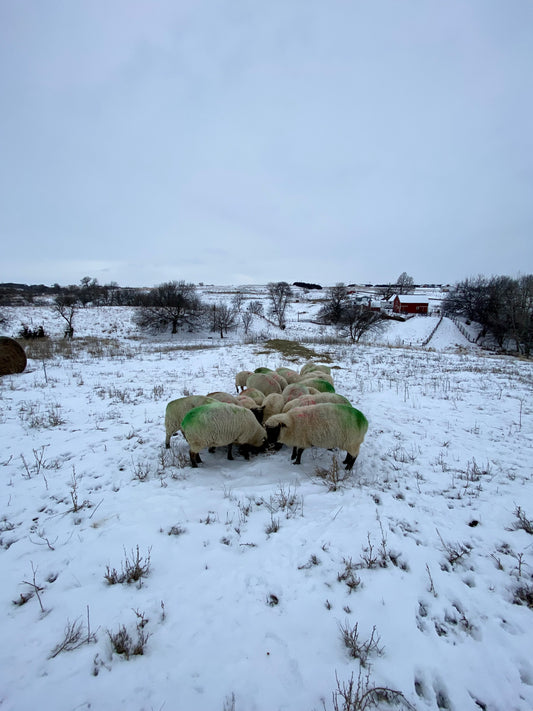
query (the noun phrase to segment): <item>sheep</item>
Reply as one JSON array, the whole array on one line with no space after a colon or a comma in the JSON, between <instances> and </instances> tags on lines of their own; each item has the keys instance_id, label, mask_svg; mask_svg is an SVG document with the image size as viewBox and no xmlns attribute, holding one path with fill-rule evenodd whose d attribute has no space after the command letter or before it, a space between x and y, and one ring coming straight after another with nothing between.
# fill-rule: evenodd
<instances>
[{"instance_id":1,"label":"sheep","mask_svg":"<svg viewBox=\"0 0 533 711\"><path fill-rule=\"evenodd\" d=\"M235 377L235 381L236 391L243 390L246 386L246 380L252 373L252 371L245 370L237 373Z\"/></svg>"},{"instance_id":2,"label":"sheep","mask_svg":"<svg viewBox=\"0 0 533 711\"><path fill-rule=\"evenodd\" d=\"M272 393L265 397L263 404L263 421L265 421L274 414L278 414L282 411L285 404L285 400L282 394Z\"/></svg>"},{"instance_id":3,"label":"sheep","mask_svg":"<svg viewBox=\"0 0 533 711\"><path fill-rule=\"evenodd\" d=\"M312 378L308 379L304 379L298 383L317 390L320 392L335 392L335 389L333 385L327 381L321 378Z\"/></svg>"},{"instance_id":4,"label":"sheep","mask_svg":"<svg viewBox=\"0 0 533 711\"><path fill-rule=\"evenodd\" d=\"M284 406L281 412L286 412L295 407L299 407L322 403L326 402L344 404L351 406L350 401L345 397L336 393L320 393L320 392L314 395L305 395L288 401Z\"/></svg>"},{"instance_id":5,"label":"sheep","mask_svg":"<svg viewBox=\"0 0 533 711\"><path fill-rule=\"evenodd\" d=\"M298 382L301 378L300 374L294 370L286 367L280 367L275 370L283 377L284 377L288 384L292 384Z\"/></svg>"},{"instance_id":6,"label":"sheep","mask_svg":"<svg viewBox=\"0 0 533 711\"><path fill-rule=\"evenodd\" d=\"M254 370L255 373L271 373L273 372L272 369L271 369L267 367L259 367Z\"/></svg>"},{"instance_id":7,"label":"sheep","mask_svg":"<svg viewBox=\"0 0 533 711\"><path fill-rule=\"evenodd\" d=\"M271 416L265 423L269 443L279 442L294 448L291 457L295 464L300 464L303 450L308 447L314 446L328 449L338 447L346 450L346 456L343 462L346 470L351 470L356 459L368 428L368 422L365 416L359 410L347 405L332 403L323 403L304 407L296 407L287 412Z\"/></svg>"},{"instance_id":8,"label":"sheep","mask_svg":"<svg viewBox=\"0 0 533 711\"><path fill-rule=\"evenodd\" d=\"M304 365L300 370L300 374L303 375L308 372L321 371L327 374L331 374L331 370L329 366L316 364L312 361L307 361Z\"/></svg>"},{"instance_id":9,"label":"sheep","mask_svg":"<svg viewBox=\"0 0 533 711\"><path fill-rule=\"evenodd\" d=\"M282 394L286 402L292 400L301 396L306 395L315 394L319 392L317 389L308 387L307 385L298 383L294 383L296 384L289 385L283 390Z\"/></svg>"},{"instance_id":10,"label":"sheep","mask_svg":"<svg viewBox=\"0 0 533 711\"><path fill-rule=\"evenodd\" d=\"M179 398L169 402L166 407L165 416L165 428L166 434L165 445L167 449L170 448L170 440L172 435L181 429L181 423L185 415L193 408L205 404L218 402L208 396L196 395Z\"/></svg>"},{"instance_id":11,"label":"sheep","mask_svg":"<svg viewBox=\"0 0 533 711\"><path fill-rule=\"evenodd\" d=\"M334 385L334 381L332 376L321 371L309 371L304 374L300 376L300 380L297 382L304 382L308 380L317 378L324 380L328 382L332 385Z\"/></svg>"},{"instance_id":12,"label":"sheep","mask_svg":"<svg viewBox=\"0 0 533 711\"><path fill-rule=\"evenodd\" d=\"M280 374L274 371L270 373L269 372L269 377L273 378L280 386L282 391L288 384L287 380Z\"/></svg>"},{"instance_id":13,"label":"sheep","mask_svg":"<svg viewBox=\"0 0 533 711\"><path fill-rule=\"evenodd\" d=\"M265 395L259 390L255 388L246 388L239 393L239 397L244 396L252 398L257 404L257 405L261 405L264 399Z\"/></svg>"},{"instance_id":14,"label":"sheep","mask_svg":"<svg viewBox=\"0 0 533 711\"><path fill-rule=\"evenodd\" d=\"M265 430L257 421L253 414L245 408L235 405L223 403L218 403L214 406L210 404L202 405L189 411L181 423L181 429L189 445L190 461L193 468L197 467L199 460L199 452L204 448L228 445L228 459L232 460L232 444L239 444L244 446L244 458L249 459L249 446L260 448L266 441L267 436Z\"/></svg>"},{"instance_id":15,"label":"sheep","mask_svg":"<svg viewBox=\"0 0 533 711\"><path fill-rule=\"evenodd\" d=\"M225 392L221 391L216 391L207 394L207 397L217 400L221 402L232 404L237 404L237 397Z\"/></svg>"},{"instance_id":16,"label":"sheep","mask_svg":"<svg viewBox=\"0 0 533 711\"><path fill-rule=\"evenodd\" d=\"M271 373L252 373L246 381L246 387L260 390L265 396L271 393L282 393L282 388L278 381L273 377Z\"/></svg>"}]
</instances>

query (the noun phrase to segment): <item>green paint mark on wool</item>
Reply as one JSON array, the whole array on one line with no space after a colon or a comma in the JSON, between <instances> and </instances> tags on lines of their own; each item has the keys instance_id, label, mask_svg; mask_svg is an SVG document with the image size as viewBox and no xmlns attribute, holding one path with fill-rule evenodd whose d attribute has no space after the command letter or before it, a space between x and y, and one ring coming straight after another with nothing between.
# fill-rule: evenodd
<instances>
[{"instance_id":1,"label":"green paint mark on wool","mask_svg":"<svg viewBox=\"0 0 533 711\"><path fill-rule=\"evenodd\" d=\"M195 424L202 420L202 416L204 415L206 410L212 406L208 404L196 407L189 411L185 416L182 422L182 428L198 426Z\"/></svg>"},{"instance_id":2,"label":"green paint mark on wool","mask_svg":"<svg viewBox=\"0 0 533 711\"><path fill-rule=\"evenodd\" d=\"M366 431L368 428L368 421L364 414L355 408L348 405L339 405L340 411L344 413L345 423L350 426L356 426L358 429Z\"/></svg>"}]
</instances>

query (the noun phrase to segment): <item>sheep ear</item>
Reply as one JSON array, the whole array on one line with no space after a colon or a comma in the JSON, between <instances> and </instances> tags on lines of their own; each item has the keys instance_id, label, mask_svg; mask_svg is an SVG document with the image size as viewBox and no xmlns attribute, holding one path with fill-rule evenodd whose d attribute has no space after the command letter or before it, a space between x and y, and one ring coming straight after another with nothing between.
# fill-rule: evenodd
<instances>
[{"instance_id":1,"label":"sheep ear","mask_svg":"<svg viewBox=\"0 0 533 711\"><path fill-rule=\"evenodd\" d=\"M280 427L285 428L287 427L287 424L283 422L280 422Z\"/></svg>"}]
</instances>

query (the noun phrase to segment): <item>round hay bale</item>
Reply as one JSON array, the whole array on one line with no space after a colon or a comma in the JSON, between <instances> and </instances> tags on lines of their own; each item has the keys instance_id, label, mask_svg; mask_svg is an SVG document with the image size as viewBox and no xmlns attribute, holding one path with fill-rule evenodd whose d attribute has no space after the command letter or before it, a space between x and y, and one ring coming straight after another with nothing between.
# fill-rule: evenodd
<instances>
[{"instance_id":1,"label":"round hay bale","mask_svg":"<svg viewBox=\"0 0 533 711\"><path fill-rule=\"evenodd\" d=\"M0 376L10 374L20 373L25 370L27 362L26 354L22 346L14 339L7 337L0 337Z\"/></svg>"}]
</instances>

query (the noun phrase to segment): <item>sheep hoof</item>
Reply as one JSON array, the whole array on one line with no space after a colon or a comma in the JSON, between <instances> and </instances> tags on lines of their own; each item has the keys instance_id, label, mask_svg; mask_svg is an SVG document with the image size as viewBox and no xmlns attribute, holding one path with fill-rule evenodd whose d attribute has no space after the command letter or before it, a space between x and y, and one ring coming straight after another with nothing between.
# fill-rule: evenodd
<instances>
[{"instance_id":1,"label":"sheep hoof","mask_svg":"<svg viewBox=\"0 0 533 711\"><path fill-rule=\"evenodd\" d=\"M347 454L344 463L346 464L345 469L347 471L351 471L354 463L357 457Z\"/></svg>"}]
</instances>

